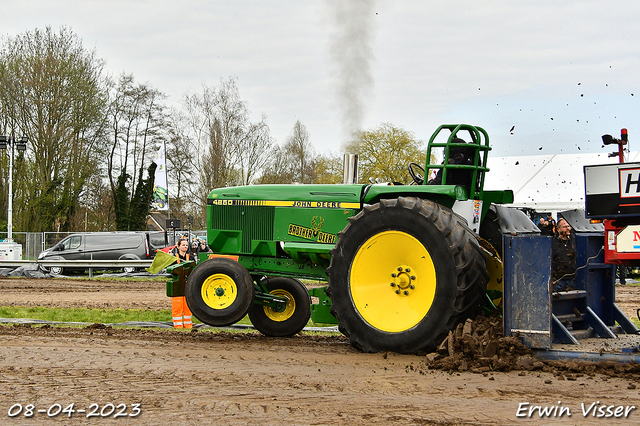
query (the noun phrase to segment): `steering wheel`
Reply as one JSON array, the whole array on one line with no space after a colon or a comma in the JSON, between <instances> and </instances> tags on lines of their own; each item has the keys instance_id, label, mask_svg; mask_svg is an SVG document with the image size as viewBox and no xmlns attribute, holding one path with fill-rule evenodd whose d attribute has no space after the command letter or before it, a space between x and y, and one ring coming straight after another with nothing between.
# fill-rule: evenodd
<instances>
[{"instance_id":1,"label":"steering wheel","mask_svg":"<svg viewBox=\"0 0 640 426\"><path fill-rule=\"evenodd\" d=\"M424 177L423 176L425 172L424 168L418 164L414 162L410 162L408 166L408 171L414 183L418 185L422 185L424 181ZM421 173L416 173L413 168L417 168L420 172Z\"/></svg>"}]
</instances>

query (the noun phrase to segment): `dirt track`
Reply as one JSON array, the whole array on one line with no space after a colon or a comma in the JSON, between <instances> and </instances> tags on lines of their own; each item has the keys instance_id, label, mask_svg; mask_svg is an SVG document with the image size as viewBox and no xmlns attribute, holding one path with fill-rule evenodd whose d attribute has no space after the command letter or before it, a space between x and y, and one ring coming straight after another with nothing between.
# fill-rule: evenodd
<instances>
[{"instance_id":1,"label":"dirt track","mask_svg":"<svg viewBox=\"0 0 640 426\"><path fill-rule=\"evenodd\" d=\"M258 334L233 334L224 332L157 330L123 330L95 326L84 328L33 327L21 326L0 326L0 408L1 424L42 424L49 420L46 410L75 403L74 409L89 409L94 402L107 415L111 403L131 414L135 409L132 404L140 404L141 413L137 417L113 419L122 424L320 425L349 424L455 425L464 424L508 425L541 420L537 411L531 418L515 416L521 403L550 408L566 407L562 417L545 417L547 423L574 424L638 424L640 420L640 372L605 369L575 371L552 364L528 371L492 372L450 372L428 369L427 357L388 353L362 354L353 349L343 337L296 336L290 339L265 338ZM169 307L162 282L133 283L88 281L0 279L0 306L83 306L87 307L165 309ZM582 402L587 408L598 401L606 405L638 407L619 419L584 417L581 410ZM618 288L618 300L630 316L640 304L640 287ZM11 419L8 414L13 404L33 404L44 411L26 419L24 412ZM71 419L58 415L56 424L87 424L97 421L77 411Z\"/></svg>"}]
</instances>

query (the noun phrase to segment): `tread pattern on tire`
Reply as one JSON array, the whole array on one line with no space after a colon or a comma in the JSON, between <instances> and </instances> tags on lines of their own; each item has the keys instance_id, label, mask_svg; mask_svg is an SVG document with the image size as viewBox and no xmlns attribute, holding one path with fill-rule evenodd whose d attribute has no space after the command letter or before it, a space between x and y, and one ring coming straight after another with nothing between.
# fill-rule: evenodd
<instances>
[{"instance_id":1,"label":"tread pattern on tire","mask_svg":"<svg viewBox=\"0 0 640 426\"><path fill-rule=\"evenodd\" d=\"M290 318L281 322L275 322L268 318L264 311L265 307L258 304L253 304L249 310L248 314L251 321L255 328L263 334L270 337L290 337L300 332L308 323L310 316L310 311L311 299L304 285L298 279L287 277L276 277L269 279L267 286L267 290L284 289L295 299L295 311Z\"/></svg>"},{"instance_id":2,"label":"tread pattern on tire","mask_svg":"<svg viewBox=\"0 0 640 426\"><path fill-rule=\"evenodd\" d=\"M351 345L364 352L376 352L384 350L390 350L403 353L416 353L422 351L433 351L452 329L465 320L480 313L484 300L488 278L485 265L486 255L464 220L449 209L432 201L411 197L400 197L396 199L385 199L376 204L367 206L356 215L349 219L349 223L338 235L338 241L331 253L331 260L327 273L329 277L329 285L326 291L332 301L331 313L339 320L339 330L350 339ZM437 308L438 312L444 311L441 318L431 318L430 324L435 325L417 335L414 331L390 334L382 332L366 324L357 313L349 294L349 273L351 260L344 257L354 255L353 244L362 244L367 238L357 235L365 222L375 222L386 214L384 210L405 212L408 221L428 222L434 226L445 242L449 254L445 255L452 263L453 278L455 289L447 288L448 295L437 294L443 290L442 277L438 278L438 291L430 312L436 304L449 303L450 306ZM412 232L415 238L419 232L413 228ZM369 227L376 228L375 224L366 223ZM356 243L349 239L363 240Z\"/></svg>"},{"instance_id":3,"label":"tread pattern on tire","mask_svg":"<svg viewBox=\"0 0 640 426\"><path fill-rule=\"evenodd\" d=\"M205 324L218 327L234 324L245 316L250 308L254 297L254 289L251 276L245 268L234 260L223 258L213 258L197 265L188 278L185 289L185 295L187 303L194 316ZM201 289L208 277L218 273L224 273L234 280L238 293L234 302L225 309L212 309L202 300Z\"/></svg>"}]
</instances>

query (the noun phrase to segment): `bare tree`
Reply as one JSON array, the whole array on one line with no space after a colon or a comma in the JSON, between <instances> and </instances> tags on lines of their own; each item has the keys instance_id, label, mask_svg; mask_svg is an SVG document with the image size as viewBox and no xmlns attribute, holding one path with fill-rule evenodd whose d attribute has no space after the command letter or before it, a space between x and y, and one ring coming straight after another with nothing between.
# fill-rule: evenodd
<instances>
[{"instance_id":1,"label":"bare tree","mask_svg":"<svg viewBox=\"0 0 640 426\"><path fill-rule=\"evenodd\" d=\"M272 141L269 129L266 123L266 118L264 115L259 123L248 123L245 134L240 141L240 153L238 160L243 185L248 185L254 183L256 179L268 164L269 157L268 153L272 146Z\"/></svg>"},{"instance_id":2,"label":"bare tree","mask_svg":"<svg viewBox=\"0 0 640 426\"><path fill-rule=\"evenodd\" d=\"M85 230L89 232L104 231L115 231L115 214L112 194L104 175L94 175L88 181L85 189L80 197L78 210L75 216L71 218L70 229L75 230Z\"/></svg>"},{"instance_id":3,"label":"bare tree","mask_svg":"<svg viewBox=\"0 0 640 426\"><path fill-rule=\"evenodd\" d=\"M197 191L200 186L197 182L198 174L193 171L197 169L196 153L197 149L189 135L187 118L180 110L172 109L169 115L169 129L170 133L166 147L166 156L168 164L167 171L167 177L170 184L170 198L169 202L170 214L185 221L187 212L199 211L202 206L199 201L203 195ZM196 222L204 226L206 222L203 215L196 215ZM196 208L192 208L194 198L196 202Z\"/></svg>"},{"instance_id":4,"label":"bare tree","mask_svg":"<svg viewBox=\"0 0 640 426\"><path fill-rule=\"evenodd\" d=\"M258 183L290 183L294 182L303 183L315 183L316 180L318 163L320 157L316 155L310 142L310 136L306 128L300 121L296 121L290 134L282 148L278 147L274 148L273 154L269 156L270 160L269 164Z\"/></svg>"},{"instance_id":5,"label":"bare tree","mask_svg":"<svg viewBox=\"0 0 640 426\"><path fill-rule=\"evenodd\" d=\"M264 115L259 122L251 122L246 104L240 98L235 79L222 80L219 88L203 86L202 93L185 95L183 113L173 113L174 139L174 146L168 149L168 160L170 164L170 174L181 182L193 181L195 185L183 186L181 195L186 198L182 208L190 208L194 217L203 216L206 204L206 198L210 190L220 187L251 184L259 178L267 163L273 145ZM180 152L173 151L179 145Z\"/></svg>"},{"instance_id":6,"label":"bare tree","mask_svg":"<svg viewBox=\"0 0 640 426\"><path fill-rule=\"evenodd\" d=\"M304 183L312 183L314 174L314 160L315 155L309 139L309 134L305 127L300 121L296 121L291 134L287 140L285 148L291 169L292 168L294 180Z\"/></svg>"},{"instance_id":7,"label":"bare tree","mask_svg":"<svg viewBox=\"0 0 640 426\"><path fill-rule=\"evenodd\" d=\"M258 184L291 184L294 180L294 175L285 148L278 145L275 145L272 149L270 156L269 154L270 161L264 172L256 182Z\"/></svg>"},{"instance_id":8,"label":"bare tree","mask_svg":"<svg viewBox=\"0 0 640 426\"><path fill-rule=\"evenodd\" d=\"M143 178L143 172L151 161L151 157L154 152L150 147L156 143L164 141L165 135L165 122L164 105L160 102L167 96L146 84L136 84L132 75L122 74L119 78L118 83L112 87L111 99L108 112L110 126L109 131L109 151L106 162L106 173L114 202L115 218L118 229L129 229L130 209L134 194L134 190L139 184L138 180Z\"/></svg>"}]
</instances>

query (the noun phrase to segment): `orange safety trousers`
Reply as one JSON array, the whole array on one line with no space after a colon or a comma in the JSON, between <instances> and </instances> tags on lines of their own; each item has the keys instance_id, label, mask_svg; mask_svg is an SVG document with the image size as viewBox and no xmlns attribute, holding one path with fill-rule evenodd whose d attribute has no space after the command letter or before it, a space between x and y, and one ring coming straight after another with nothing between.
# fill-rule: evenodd
<instances>
[{"instance_id":1,"label":"orange safety trousers","mask_svg":"<svg viewBox=\"0 0 640 426\"><path fill-rule=\"evenodd\" d=\"M172 297L172 317L174 328L183 328L192 329L192 314L187 304L184 296L180 297ZM177 261L179 264L181 260L178 252L176 252ZM185 260L189 261L189 255L188 252L185 256Z\"/></svg>"},{"instance_id":2,"label":"orange safety trousers","mask_svg":"<svg viewBox=\"0 0 640 426\"><path fill-rule=\"evenodd\" d=\"M183 328L192 329L192 314L187 305L186 300L184 296L180 297L172 297L172 316L174 328Z\"/></svg>"}]
</instances>

